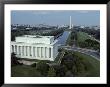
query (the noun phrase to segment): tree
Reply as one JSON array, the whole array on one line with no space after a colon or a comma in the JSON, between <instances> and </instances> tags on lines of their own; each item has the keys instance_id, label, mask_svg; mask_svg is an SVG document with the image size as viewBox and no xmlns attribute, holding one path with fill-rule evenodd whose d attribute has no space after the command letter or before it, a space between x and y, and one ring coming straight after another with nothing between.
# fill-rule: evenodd
<instances>
[{"instance_id":1,"label":"tree","mask_svg":"<svg viewBox=\"0 0 110 87\"><path fill-rule=\"evenodd\" d=\"M85 42L86 44L87 42L86 47L93 47L94 43L93 44L93 40L89 39L86 39Z\"/></svg>"},{"instance_id":2,"label":"tree","mask_svg":"<svg viewBox=\"0 0 110 87\"><path fill-rule=\"evenodd\" d=\"M75 65L73 65L72 69L72 73L75 75L73 76L77 75L77 69Z\"/></svg>"},{"instance_id":3,"label":"tree","mask_svg":"<svg viewBox=\"0 0 110 87\"><path fill-rule=\"evenodd\" d=\"M56 76L56 72L54 68L52 67L50 67L48 72L48 76L51 77L52 77Z\"/></svg>"},{"instance_id":4,"label":"tree","mask_svg":"<svg viewBox=\"0 0 110 87\"><path fill-rule=\"evenodd\" d=\"M62 65L61 65L57 67L56 70L56 76L60 77L64 77L65 75L66 69L67 68Z\"/></svg>"},{"instance_id":5,"label":"tree","mask_svg":"<svg viewBox=\"0 0 110 87\"><path fill-rule=\"evenodd\" d=\"M67 77L72 77L73 75L74 74L70 71L67 71L65 75Z\"/></svg>"},{"instance_id":6,"label":"tree","mask_svg":"<svg viewBox=\"0 0 110 87\"><path fill-rule=\"evenodd\" d=\"M36 66L37 70L41 72L42 75L46 76L49 68L49 65L44 61L39 61Z\"/></svg>"},{"instance_id":7,"label":"tree","mask_svg":"<svg viewBox=\"0 0 110 87\"><path fill-rule=\"evenodd\" d=\"M71 70L73 65L74 59L74 54L73 53L68 51L69 52L66 52L62 60L61 64L67 66L65 67L69 70Z\"/></svg>"},{"instance_id":8,"label":"tree","mask_svg":"<svg viewBox=\"0 0 110 87\"><path fill-rule=\"evenodd\" d=\"M62 48L60 48L59 47L58 52L60 52L64 49Z\"/></svg>"},{"instance_id":9,"label":"tree","mask_svg":"<svg viewBox=\"0 0 110 87\"><path fill-rule=\"evenodd\" d=\"M36 63L32 63L34 64L31 64L31 67L36 67Z\"/></svg>"},{"instance_id":10,"label":"tree","mask_svg":"<svg viewBox=\"0 0 110 87\"><path fill-rule=\"evenodd\" d=\"M70 42L69 40L69 45L72 46L74 42L72 39Z\"/></svg>"},{"instance_id":11,"label":"tree","mask_svg":"<svg viewBox=\"0 0 110 87\"><path fill-rule=\"evenodd\" d=\"M17 65L21 63L18 62L16 55L15 57L15 53L11 53L11 66Z\"/></svg>"}]
</instances>

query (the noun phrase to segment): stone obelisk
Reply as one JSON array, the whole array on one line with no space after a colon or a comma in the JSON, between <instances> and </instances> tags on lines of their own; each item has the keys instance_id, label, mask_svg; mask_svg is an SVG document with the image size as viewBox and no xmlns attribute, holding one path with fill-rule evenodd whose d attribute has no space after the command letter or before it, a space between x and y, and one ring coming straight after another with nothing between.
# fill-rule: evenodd
<instances>
[{"instance_id":1,"label":"stone obelisk","mask_svg":"<svg viewBox=\"0 0 110 87\"><path fill-rule=\"evenodd\" d=\"M71 15L70 18L70 24L69 29L71 29Z\"/></svg>"}]
</instances>

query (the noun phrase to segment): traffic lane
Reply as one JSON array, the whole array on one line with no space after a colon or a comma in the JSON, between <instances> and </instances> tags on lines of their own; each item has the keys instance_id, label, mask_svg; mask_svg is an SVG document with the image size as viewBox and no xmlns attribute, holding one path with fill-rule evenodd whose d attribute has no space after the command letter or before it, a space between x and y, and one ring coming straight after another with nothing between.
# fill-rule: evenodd
<instances>
[{"instance_id":1,"label":"traffic lane","mask_svg":"<svg viewBox=\"0 0 110 87\"><path fill-rule=\"evenodd\" d=\"M83 51L76 48L72 49L65 48L68 50L71 50L76 51L87 54L87 55L91 55L99 59L100 59L100 55L97 54L97 53L89 51L84 51L83 49Z\"/></svg>"}]
</instances>

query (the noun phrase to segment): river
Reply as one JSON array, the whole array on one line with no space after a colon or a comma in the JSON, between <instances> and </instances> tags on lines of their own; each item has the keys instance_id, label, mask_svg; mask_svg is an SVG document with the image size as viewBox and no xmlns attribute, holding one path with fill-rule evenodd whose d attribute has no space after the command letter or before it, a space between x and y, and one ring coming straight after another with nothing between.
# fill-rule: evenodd
<instances>
[{"instance_id":1,"label":"river","mask_svg":"<svg viewBox=\"0 0 110 87\"><path fill-rule=\"evenodd\" d=\"M72 31L64 31L62 35L58 38L57 38L59 46L60 45L65 45L66 43L66 41L68 37L71 32Z\"/></svg>"}]
</instances>

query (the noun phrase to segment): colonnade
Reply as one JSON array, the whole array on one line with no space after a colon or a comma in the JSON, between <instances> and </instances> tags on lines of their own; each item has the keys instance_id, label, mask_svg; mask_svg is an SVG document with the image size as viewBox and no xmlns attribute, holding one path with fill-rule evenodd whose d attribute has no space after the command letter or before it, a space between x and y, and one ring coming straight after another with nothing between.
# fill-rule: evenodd
<instances>
[{"instance_id":1,"label":"colonnade","mask_svg":"<svg viewBox=\"0 0 110 87\"><path fill-rule=\"evenodd\" d=\"M18 55L22 57L26 57L27 55L27 57L38 58L53 58L53 48L51 47L41 47L31 46L27 46L15 45L11 45L11 52L13 52Z\"/></svg>"}]
</instances>

